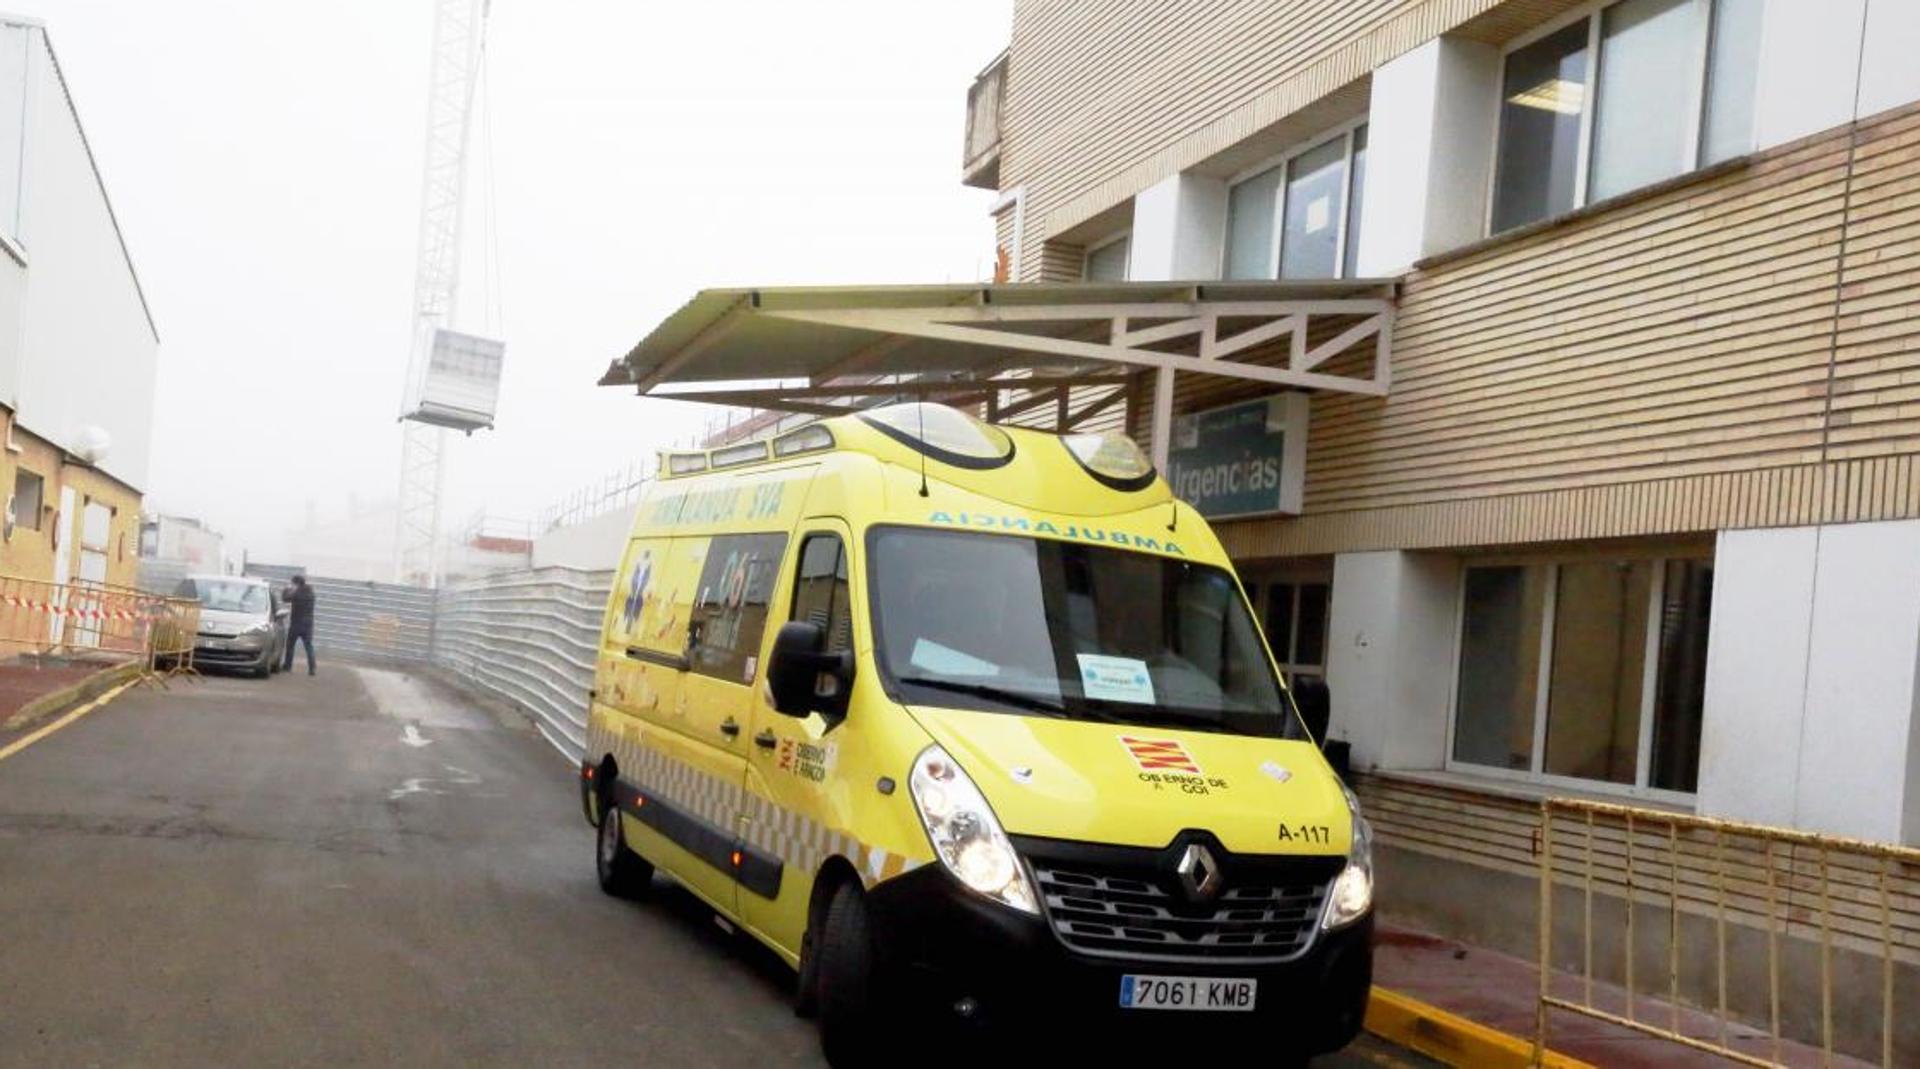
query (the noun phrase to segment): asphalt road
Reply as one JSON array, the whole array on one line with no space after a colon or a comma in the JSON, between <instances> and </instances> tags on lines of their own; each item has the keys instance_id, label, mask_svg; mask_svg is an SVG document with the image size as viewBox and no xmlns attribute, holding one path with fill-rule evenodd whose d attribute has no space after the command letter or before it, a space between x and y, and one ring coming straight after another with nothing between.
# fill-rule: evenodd
<instances>
[{"instance_id":1,"label":"asphalt road","mask_svg":"<svg viewBox=\"0 0 1920 1069\"><path fill-rule=\"evenodd\" d=\"M505 1065L820 1066L813 1026L790 1012L791 973L768 954L721 931L689 896L663 884L649 902L614 901L597 892L591 866L592 834L580 818L568 763L524 724L494 715L438 684L389 671L324 665L320 675L176 682L170 690L137 689L0 762L0 1065ZM1423 1067L1436 1064L1369 1040L1317 1065ZM1210 1063L1233 1065L1228 1051L1213 1051Z\"/></svg>"}]
</instances>

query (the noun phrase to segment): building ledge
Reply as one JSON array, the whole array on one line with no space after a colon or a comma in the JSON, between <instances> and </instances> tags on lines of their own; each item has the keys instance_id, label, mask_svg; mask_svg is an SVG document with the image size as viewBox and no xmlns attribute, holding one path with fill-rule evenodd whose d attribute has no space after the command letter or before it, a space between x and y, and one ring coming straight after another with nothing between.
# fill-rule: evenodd
<instances>
[{"instance_id":1,"label":"building ledge","mask_svg":"<svg viewBox=\"0 0 1920 1069\"><path fill-rule=\"evenodd\" d=\"M1679 814L1694 814L1698 810L1695 804L1678 800L1672 792L1652 792L1629 788L1611 788L1601 785L1585 788L1558 782L1547 783L1448 770L1357 770L1363 777L1461 790L1528 803L1538 803L1550 798L1570 798L1613 803L1630 803L1636 806Z\"/></svg>"},{"instance_id":2,"label":"building ledge","mask_svg":"<svg viewBox=\"0 0 1920 1069\"><path fill-rule=\"evenodd\" d=\"M970 159L963 165L962 184L969 187L994 191L999 191L1000 160L1001 156L999 145L996 143L993 148L976 159Z\"/></svg>"},{"instance_id":3,"label":"building ledge","mask_svg":"<svg viewBox=\"0 0 1920 1069\"><path fill-rule=\"evenodd\" d=\"M1529 239L1540 234L1575 225L1597 217L1747 168L1779 150L1771 150L1764 154L1750 154L1684 173L1534 222L1489 235L1419 260L1412 265L1414 270L1425 270Z\"/></svg>"}]
</instances>

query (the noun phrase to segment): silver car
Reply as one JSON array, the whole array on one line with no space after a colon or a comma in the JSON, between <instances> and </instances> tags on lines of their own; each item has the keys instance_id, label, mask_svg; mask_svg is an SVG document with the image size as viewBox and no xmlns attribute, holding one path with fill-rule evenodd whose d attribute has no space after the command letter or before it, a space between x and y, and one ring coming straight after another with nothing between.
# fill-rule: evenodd
<instances>
[{"instance_id":1,"label":"silver car","mask_svg":"<svg viewBox=\"0 0 1920 1069\"><path fill-rule=\"evenodd\" d=\"M218 575L191 575L182 580L174 594L201 602L201 611L194 656L196 665L234 667L264 679L280 669L287 644L290 611L270 583L258 578Z\"/></svg>"}]
</instances>

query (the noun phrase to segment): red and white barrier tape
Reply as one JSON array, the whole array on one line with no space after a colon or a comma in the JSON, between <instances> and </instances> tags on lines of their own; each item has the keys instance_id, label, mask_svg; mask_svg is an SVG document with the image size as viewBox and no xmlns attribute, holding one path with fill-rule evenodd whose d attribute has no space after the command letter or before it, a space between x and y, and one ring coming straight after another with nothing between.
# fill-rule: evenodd
<instances>
[{"instance_id":1,"label":"red and white barrier tape","mask_svg":"<svg viewBox=\"0 0 1920 1069\"><path fill-rule=\"evenodd\" d=\"M72 618L98 621L111 620L140 620L159 616L163 610L157 608L150 611L135 609L87 608L77 604L62 605L14 595L0 595L0 603L35 612ZM74 599L77 603L90 600L84 595Z\"/></svg>"}]
</instances>

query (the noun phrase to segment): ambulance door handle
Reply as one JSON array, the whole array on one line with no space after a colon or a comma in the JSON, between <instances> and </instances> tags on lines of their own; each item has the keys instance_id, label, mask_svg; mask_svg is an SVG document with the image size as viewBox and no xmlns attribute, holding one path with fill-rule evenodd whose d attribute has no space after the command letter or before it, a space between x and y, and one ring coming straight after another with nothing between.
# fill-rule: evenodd
<instances>
[{"instance_id":1,"label":"ambulance door handle","mask_svg":"<svg viewBox=\"0 0 1920 1069\"><path fill-rule=\"evenodd\" d=\"M754 738L755 744L761 748L769 750L775 749L777 745L777 740L775 735L769 728L756 734Z\"/></svg>"},{"instance_id":2,"label":"ambulance door handle","mask_svg":"<svg viewBox=\"0 0 1920 1069\"><path fill-rule=\"evenodd\" d=\"M735 738L741 733L741 727L737 721L730 717L719 725L719 731L729 738Z\"/></svg>"}]
</instances>

